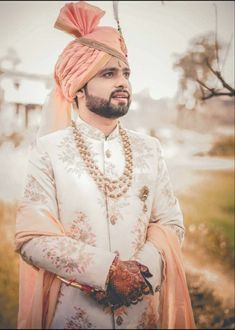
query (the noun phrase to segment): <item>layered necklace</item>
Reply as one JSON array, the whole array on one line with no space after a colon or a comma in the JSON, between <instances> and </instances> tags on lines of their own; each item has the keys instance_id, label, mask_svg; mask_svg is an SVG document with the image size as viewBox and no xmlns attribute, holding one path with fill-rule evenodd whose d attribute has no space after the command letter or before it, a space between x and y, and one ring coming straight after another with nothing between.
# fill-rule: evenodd
<instances>
[{"instance_id":1,"label":"layered necklace","mask_svg":"<svg viewBox=\"0 0 235 330\"><path fill-rule=\"evenodd\" d=\"M89 173L96 183L98 187L106 196L114 199L118 199L126 193L131 185L132 180L133 176L133 161L131 145L129 139L127 132L119 125L119 131L121 138L124 152L125 162L125 167L122 176L116 180L112 180L104 175L97 166L92 158L91 154L84 140L80 131L76 126L75 122L72 120L73 133L76 145Z\"/></svg>"}]
</instances>

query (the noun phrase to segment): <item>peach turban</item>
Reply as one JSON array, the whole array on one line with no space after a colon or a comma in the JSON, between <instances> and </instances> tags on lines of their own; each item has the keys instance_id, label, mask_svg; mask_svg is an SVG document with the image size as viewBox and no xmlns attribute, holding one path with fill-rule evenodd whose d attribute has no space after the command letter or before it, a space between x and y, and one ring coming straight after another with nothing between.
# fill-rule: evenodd
<instances>
[{"instance_id":1,"label":"peach turban","mask_svg":"<svg viewBox=\"0 0 235 330\"><path fill-rule=\"evenodd\" d=\"M60 55L55 66L54 75L55 84L43 107L38 137L68 126L71 124L71 108L77 91L85 85L113 56L118 58L127 64L127 51L124 40L119 31L111 27L98 27L100 19L106 12L97 7L80 0L79 2L66 4L60 11L59 15L54 25L54 27L70 34L76 38L65 47Z\"/></svg>"}]
</instances>

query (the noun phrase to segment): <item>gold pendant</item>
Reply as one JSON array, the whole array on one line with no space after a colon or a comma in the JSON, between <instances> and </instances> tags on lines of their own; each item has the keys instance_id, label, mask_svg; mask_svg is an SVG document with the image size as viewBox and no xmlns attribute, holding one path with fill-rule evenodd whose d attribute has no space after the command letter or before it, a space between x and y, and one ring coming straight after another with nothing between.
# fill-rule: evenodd
<instances>
[{"instance_id":1,"label":"gold pendant","mask_svg":"<svg viewBox=\"0 0 235 330\"><path fill-rule=\"evenodd\" d=\"M117 216L113 215L110 217L110 221L112 225L115 225L117 221Z\"/></svg>"},{"instance_id":2,"label":"gold pendant","mask_svg":"<svg viewBox=\"0 0 235 330\"><path fill-rule=\"evenodd\" d=\"M139 196L140 200L144 203L143 208L143 212L146 213L148 209L147 208L146 201L148 197L149 193L149 188L147 186L143 186L140 190Z\"/></svg>"}]
</instances>

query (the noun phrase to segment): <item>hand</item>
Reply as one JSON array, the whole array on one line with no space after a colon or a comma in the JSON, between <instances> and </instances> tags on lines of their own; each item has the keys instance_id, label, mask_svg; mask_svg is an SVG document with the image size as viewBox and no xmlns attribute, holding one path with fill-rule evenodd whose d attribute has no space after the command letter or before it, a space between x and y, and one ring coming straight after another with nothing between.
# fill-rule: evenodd
<instances>
[{"instance_id":1,"label":"hand","mask_svg":"<svg viewBox=\"0 0 235 330\"><path fill-rule=\"evenodd\" d=\"M143 295L154 293L151 285L147 279L152 276L149 271L147 267L143 265L136 261L121 261L116 257L110 269L108 281L107 290L105 291L94 291L91 295L98 303L106 307L110 307L114 310L124 305L129 306L132 304L136 304L143 299Z\"/></svg>"},{"instance_id":2,"label":"hand","mask_svg":"<svg viewBox=\"0 0 235 330\"><path fill-rule=\"evenodd\" d=\"M113 300L118 302L120 304L128 306L131 304L135 304L139 301L143 299L142 295L149 294L153 294L153 290L151 285L147 279L152 276L149 271L147 267L143 265L136 261L121 261L117 257L110 268L108 290L110 296L115 298Z\"/></svg>"}]
</instances>

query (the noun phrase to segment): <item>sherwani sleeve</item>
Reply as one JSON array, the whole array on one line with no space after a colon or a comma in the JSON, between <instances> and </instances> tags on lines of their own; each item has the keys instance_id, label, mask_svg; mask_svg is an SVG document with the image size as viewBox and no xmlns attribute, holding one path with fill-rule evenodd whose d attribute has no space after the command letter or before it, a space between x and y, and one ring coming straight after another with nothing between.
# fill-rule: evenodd
<instances>
[{"instance_id":1,"label":"sherwani sleeve","mask_svg":"<svg viewBox=\"0 0 235 330\"><path fill-rule=\"evenodd\" d=\"M44 235L45 234L34 237L22 245L20 252L23 259L30 264L56 274L68 280L72 280L84 284L103 290L106 290L106 281L109 270L113 260L116 255L106 250L87 244L80 240L75 239L66 234L62 236ZM30 153L26 181L24 188L23 196L21 200L25 207L29 208L32 216L32 222L34 216L38 213L45 215L49 214L53 217L58 219L59 215L56 194L56 184L54 179L53 170L49 155L45 150L43 145L39 140Z\"/></svg>"},{"instance_id":2,"label":"sherwani sleeve","mask_svg":"<svg viewBox=\"0 0 235 330\"><path fill-rule=\"evenodd\" d=\"M164 153L161 145L158 139L155 139L156 147L156 151L157 177L155 187L152 210L151 211L150 222L158 222L162 225L168 226L172 230L175 232L179 240L180 244L182 244L184 236L183 215L178 200L175 196L168 170L164 157ZM138 256L138 260L147 266L152 274L153 275L150 281L154 289L160 289L162 278L162 270L163 262L160 253L150 241L147 241L139 251Z\"/></svg>"}]
</instances>

